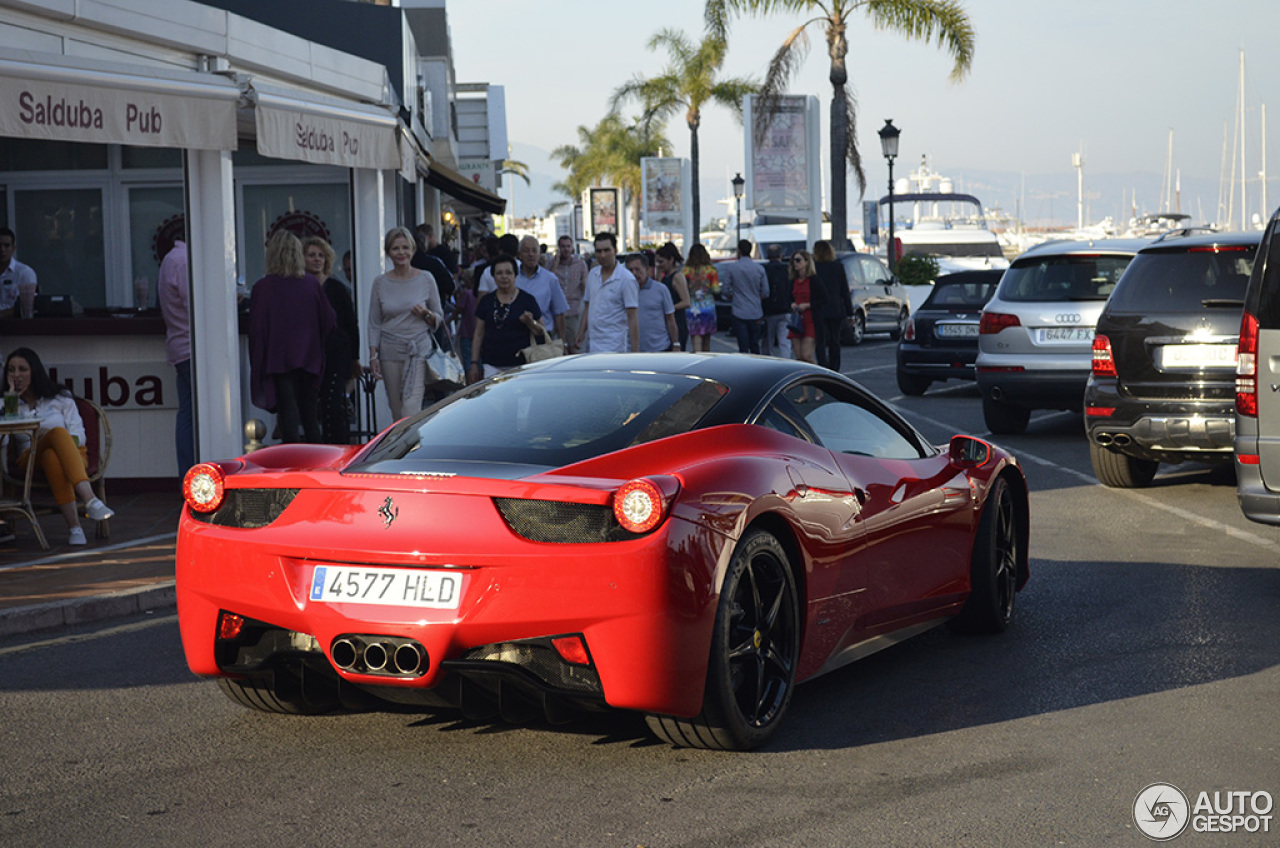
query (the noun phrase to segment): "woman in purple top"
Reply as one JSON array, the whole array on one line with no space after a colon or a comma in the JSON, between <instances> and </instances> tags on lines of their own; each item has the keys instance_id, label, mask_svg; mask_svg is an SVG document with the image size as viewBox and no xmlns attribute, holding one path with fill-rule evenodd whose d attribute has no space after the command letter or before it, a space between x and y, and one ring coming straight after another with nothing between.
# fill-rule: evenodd
<instances>
[{"instance_id":1,"label":"woman in purple top","mask_svg":"<svg viewBox=\"0 0 1280 848\"><path fill-rule=\"evenodd\" d=\"M257 407L277 413L282 442L323 442L323 435L319 418L318 401L321 378L324 371L324 341L336 324L335 313L316 278L306 273L302 245L296 235L281 229L271 238L266 251L267 275L254 284L251 295L249 337L252 400Z\"/></svg>"}]
</instances>

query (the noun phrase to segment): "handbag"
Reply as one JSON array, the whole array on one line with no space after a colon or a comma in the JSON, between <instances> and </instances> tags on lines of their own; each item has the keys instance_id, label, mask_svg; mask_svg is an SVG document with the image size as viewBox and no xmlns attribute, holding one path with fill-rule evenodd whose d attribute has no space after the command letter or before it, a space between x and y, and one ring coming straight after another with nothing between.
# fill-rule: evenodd
<instances>
[{"instance_id":1,"label":"handbag","mask_svg":"<svg viewBox=\"0 0 1280 848\"><path fill-rule=\"evenodd\" d=\"M525 363L528 364L564 355L564 341L559 339L552 339L547 334L547 341L540 344L536 342L536 337L530 332L530 345L520 350L519 354Z\"/></svg>"},{"instance_id":2,"label":"handbag","mask_svg":"<svg viewBox=\"0 0 1280 848\"><path fill-rule=\"evenodd\" d=\"M465 385L466 379L460 360L450 347L445 347L435 344L431 353L424 358L423 363L425 367L424 385L427 390L438 390L453 391Z\"/></svg>"},{"instance_id":3,"label":"handbag","mask_svg":"<svg viewBox=\"0 0 1280 848\"><path fill-rule=\"evenodd\" d=\"M805 328L802 314L797 312L791 312L788 317L786 324L786 328L791 333L803 337L805 334Z\"/></svg>"}]
</instances>

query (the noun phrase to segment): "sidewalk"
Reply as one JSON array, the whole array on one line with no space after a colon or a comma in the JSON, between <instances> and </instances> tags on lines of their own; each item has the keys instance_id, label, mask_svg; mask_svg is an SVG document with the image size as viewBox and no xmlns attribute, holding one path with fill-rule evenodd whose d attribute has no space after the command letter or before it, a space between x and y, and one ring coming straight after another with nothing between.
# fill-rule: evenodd
<instances>
[{"instance_id":1,"label":"sidewalk","mask_svg":"<svg viewBox=\"0 0 1280 848\"><path fill-rule=\"evenodd\" d=\"M51 549L42 552L27 521L5 516L18 540L0 547L0 637L129 614L150 609L172 607L175 603L174 581L176 530L182 502L177 492L112 496L108 487L108 503L117 512L110 522L110 540L94 539L94 523L81 519L90 543L84 547L67 546L67 526L59 514L38 516Z\"/></svg>"}]
</instances>

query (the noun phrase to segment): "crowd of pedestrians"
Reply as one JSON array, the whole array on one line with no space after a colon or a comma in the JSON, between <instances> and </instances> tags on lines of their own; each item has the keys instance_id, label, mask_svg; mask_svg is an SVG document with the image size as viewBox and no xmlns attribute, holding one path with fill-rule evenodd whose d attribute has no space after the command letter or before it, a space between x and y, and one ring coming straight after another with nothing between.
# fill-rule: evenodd
<instances>
[{"instance_id":1,"label":"crowd of pedestrians","mask_svg":"<svg viewBox=\"0 0 1280 848\"><path fill-rule=\"evenodd\" d=\"M369 283L366 363L359 360L360 332L350 286L334 275L335 251L316 236L302 241L282 230L273 237L267 249L267 273L253 288L250 306L250 344L253 402L278 416L280 441L320 441L348 445L356 435L351 425L355 387L373 391L381 384L394 419L410 415L453 390L521 365L534 348L569 354L680 351L709 352L717 327L716 294L728 303L732 333L740 352L796 359L840 369L840 333L852 314L851 296L831 245L824 240L784 258L780 245L765 245L767 262L756 261L752 242L739 241L736 259L714 264L703 244L693 244L686 259L674 243L620 257L613 233L597 234L590 257L578 256L573 239L563 235L551 251L530 236L486 237L461 257L437 239L433 227L424 224L412 231L398 226L387 232L383 246L389 268ZM189 348L171 352L176 369L189 368ZM441 354L458 362L455 375L441 374ZM179 450L190 441L179 425Z\"/></svg>"}]
</instances>

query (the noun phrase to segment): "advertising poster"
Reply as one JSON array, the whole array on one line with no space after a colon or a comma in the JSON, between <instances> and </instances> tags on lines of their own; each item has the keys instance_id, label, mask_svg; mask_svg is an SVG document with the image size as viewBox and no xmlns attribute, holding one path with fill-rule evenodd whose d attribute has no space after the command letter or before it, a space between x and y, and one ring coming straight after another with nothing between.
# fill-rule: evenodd
<instances>
[{"instance_id":1,"label":"advertising poster","mask_svg":"<svg viewBox=\"0 0 1280 848\"><path fill-rule=\"evenodd\" d=\"M863 201L863 239L865 244L869 246L876 246L880 245L878 214L878 202L873 200Z\"/></svg>"},{"instance_id":2,"label":"advertising poster","mask_svg":"<svg viewBox=\"0 0 1280 848\"><path fill-rule=\"evenodd\" d=\"M808 181L806 96L783 96L778 99L778 110L771 116L765 116L760 109L760 101L756 97L752 114L752 136L757 140L752 151L752 167L754 210L759 211L794 211L807 210L811 204ZM760 122L768 121L767 131L760 133Z\"/></svg>"},{"instance_id":3,"label":"advertising poster","mask_svg":"<svg viewBox=\"0 0 1280 848\"><path fill-rule=\"evenodd\" d=\"M618 188L588 188L588 202L592 236L606 232L618 234L619 230L618 222L619 192Z\"/></svg>"},{"instance_id":4,"label":"advertising poster","mask_svg":"<svg viewBox=\"0 0 1280 848\"><path fill-rule=\"evenodd\" d=\"M670 157L644 157L642 161L642 213L645 226L651 231L683 231L685 214L683 206L683 174L684 160Z\"/></svg>"}]
</instances>

